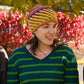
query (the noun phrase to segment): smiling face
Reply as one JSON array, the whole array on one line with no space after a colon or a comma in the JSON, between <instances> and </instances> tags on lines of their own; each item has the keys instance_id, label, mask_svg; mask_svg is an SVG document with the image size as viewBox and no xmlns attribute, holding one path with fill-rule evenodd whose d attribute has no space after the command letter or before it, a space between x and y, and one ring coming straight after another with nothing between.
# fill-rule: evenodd
<instances>
[{"instance_id":1,"label":"smiling face","mask_svg":"<svg viewBox=\"0 0 84 84\"><path fill-rule=\"evenodd\" d=\"M34 33L38 39L38 44L49 45L49 46L53 44L53 41L56 36L57 26L58 25L54 22L50 22L48 23L43 25L34 32Z\"/></svg>"}]
</instances>

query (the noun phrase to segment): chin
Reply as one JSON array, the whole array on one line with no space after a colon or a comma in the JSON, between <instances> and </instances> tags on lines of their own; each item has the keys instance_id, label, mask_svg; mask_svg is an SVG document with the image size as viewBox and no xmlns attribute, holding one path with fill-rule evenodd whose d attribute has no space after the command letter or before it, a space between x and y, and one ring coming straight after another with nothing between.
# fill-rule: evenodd
<instances>
[{"instance_id":1,"label":"chin","mask_svg":"<svg viewBox=\"0 0 84 84\"><path fill-rule=\"evenodd\" d=\"M43 43L50 46L53 44L53 40L47 40L44 42Z\"/></svg>"},{"instance_id":2,"label":"chin","mask_svg":"<svg viewBox=\"0 0 84 84\"><path fill-rule=\"evenodd\" d=\"M48 41L47 44L47 45L51 46L53 43L54 42L49 43Z\"/></svg>"},{"instance_id":3,"label":"chin","mask_svg":"<svg viewBox=\"0 0 84 84\"><path fill-rule=\"evenodd\" d=\"M52 41L48 41L47 43L51 45L53 44L53 39Z\"/></svg>"}]
</instances>

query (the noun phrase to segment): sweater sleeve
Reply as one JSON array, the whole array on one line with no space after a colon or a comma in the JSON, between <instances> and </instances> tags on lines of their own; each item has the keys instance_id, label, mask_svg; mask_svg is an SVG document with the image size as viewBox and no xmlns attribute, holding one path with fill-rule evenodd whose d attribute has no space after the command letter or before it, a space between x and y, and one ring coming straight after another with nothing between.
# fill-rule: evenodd
<instances>
[{"instance_id":1,"label":"sweater sleeve","mask_svg":"<svg viewBox=\"0 0 84 84\"><path fill-rule=\"evenodd\" d=\"M77 62L74 54L72 50L72 49L69 48L67 51L69 52L65 55L67 56L63 56L64 70L64 84L79 84L78 70Z\"/></svg>"},{"instance_id":2,"label":"sweater sleeve","mask_svg":"<svg viewBox=\"0 0 84 84\"><path fill-rule=\"evenodd\" d=\"M17 60L18 60L16 55L17 53L18 52L13 52L10 57L10 59L8 65L7 78L7 84L19 84L18 69L17 64Z\"/></svg>"}]
</instances>

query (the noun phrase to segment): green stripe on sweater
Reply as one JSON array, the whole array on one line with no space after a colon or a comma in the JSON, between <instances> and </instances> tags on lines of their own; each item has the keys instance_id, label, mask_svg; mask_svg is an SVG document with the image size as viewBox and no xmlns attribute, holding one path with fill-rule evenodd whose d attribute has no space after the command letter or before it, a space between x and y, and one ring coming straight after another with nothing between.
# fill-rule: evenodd
<instances>
[{"instance_id":1,"label":"green stripe on sweater","mask_svg":"<svg viewBox=\"0 0 84 84\"><path fill-rule=\"evenodd\" d=\"M71 55L74 55L74 53L73 53L68 50L64 49L65 50L57 50L54 52L67 52Z\"/></svg>"},{"instance_id":2,"label":"green stripe on sweater","mask_svg":"<svg viewBox=\"0 0 84 84\"><path fill-rule=\"evenodd\" d=\"M10 58L11 60L15 55L22 54L26 54L26 52L17 52L13 54Z\"/></svg>"},{"instance_id":3,"label":"green stripe on sweater","mask_svg":"<svg viewBox=\"0 0 84 84\"><path fill-rule=\"evenodd\" d=\"M16 65L19 61L28 60L34 60L31 58L24 58L16 60L14 64L9 64L8 67L12 67Z\"/></svg>"},{"instance_id":4,"label":"green stripe on sweater","mask_svg":"<svg viewBox=\"0 0 84 84\"><path fill-rule=\"evenodd\" d=\"M24 84L25 82L29 82L33 81L31 82L36 81L65 81L62 79L29 79L31 80L26 80L21 82L20 84Z\"/></svg>"},{"instance_id":5,"label":"green stripe on sweater","mask_svg":"<svg viewBox=\"0 0 84 84\"><path fill-rule=\"evenodd\" d=\"M19 68L29 67L33 67L34 65L34 67L37 66L63 66L63 64L33 64L31 65L27 65L19 66Z\"/></svg>"},{"instance_id":6,"label":"green stripe on sweater","mask_svg":"<svg viewBox=\"0 0 84 84\"><path fill-rule=\"evenodd\" d=\"M18 82L18 80L7 80L7 82L14 82ZM11 83L11 84L12 84L13 83Z\"/></svg>"},{"instance_id":7,"label":"green stripe on sweater","mask_svg":"<svg viewBox=\"0 0 84 84\"><path fill-rule=\"evenodd\" d=\"M64 74L64 72L58 71L31 71L29 72L25 72L19 75L20 76L22 76L26 74L35 74L38 73L36 74L41 73L57 73Z\"/></svg>"}]
</instances>

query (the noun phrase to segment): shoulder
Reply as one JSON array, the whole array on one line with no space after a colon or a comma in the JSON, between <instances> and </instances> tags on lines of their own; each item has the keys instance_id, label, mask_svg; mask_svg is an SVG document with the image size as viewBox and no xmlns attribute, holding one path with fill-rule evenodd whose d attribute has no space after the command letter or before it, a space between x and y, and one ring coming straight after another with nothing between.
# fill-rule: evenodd
<instances>
[{"instance_id":1,"label":"shoulder","mask_svg":"<svg viewBox=\"0 0 84 84\"><path fill-rule=\"evenodd\" d=\"M75 54L74 53L72 49L68 46L63 46L59 47L56 51L57 52L61 53L59 54L62 55L64 59L72 60L76 60Z\"/></svg>"},{"instance_id":2,"label":"shoulder","mask_svg":"<svg viewBox=\"0 0 84 84\"><path fill-rule=\"evenodd\" d=\"M24 46L17 48L12 52L12 54L18 52L25 52L26 51L26 47Z\"/></svg>"},{"instance_id":3,"label":"shoulder","mask_svg":"<svg viewBox=\"0 0 84 84\"><path fill-rule=\"evenodd\" d=\"M68 46L61 46L55 50L57 51L60 50L58 51L63 51L67 52L68 51L73 52L73 50Z\"/></svg>"},{"instance_id":4,"label":"shoulder","mask_svg":"<svg viewBox=\"0 0 84 84\"><path fill-rule=\"evenodd\" d=\"M67 56L71 57L74 56L74 53L72 49L68 46L61 46L55 50L56 53L63 56Z\"/></svg>"},{"instance_id":5,"label":"shoulder","mask_svg":"<svg viewBox=\"0 0 84 84\"><path fill-rule=\"evenodd\" d=\"M18 58L22 56L23 55L25 55L27 51L25 46L21 46L23 47L20 47L14 50L11 54L10 59L14 58L13 57L17 58L18 56Z\"/></svg>"}]
</instances>

